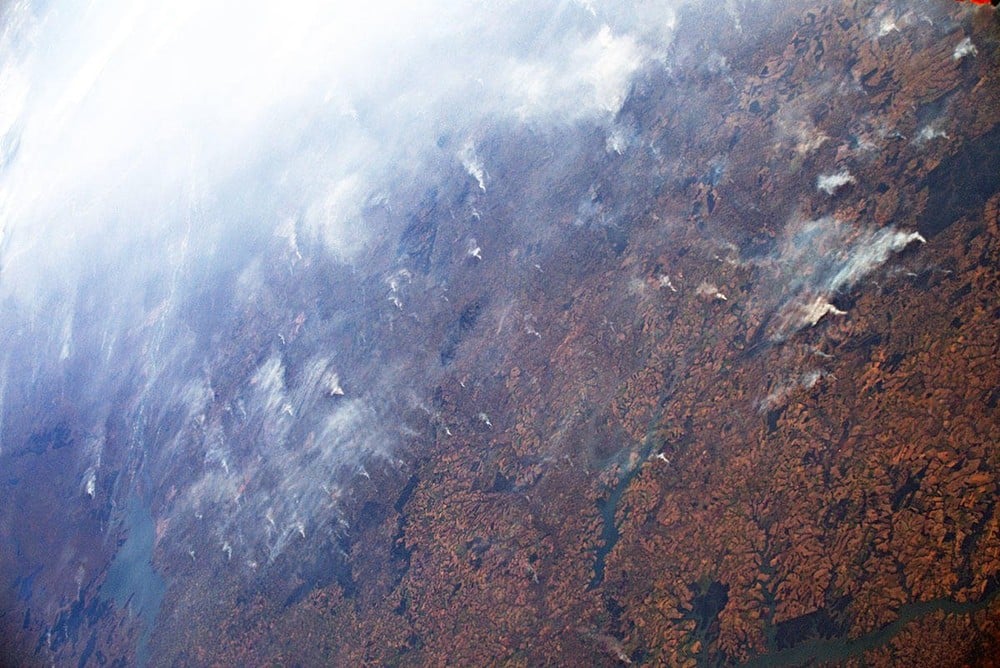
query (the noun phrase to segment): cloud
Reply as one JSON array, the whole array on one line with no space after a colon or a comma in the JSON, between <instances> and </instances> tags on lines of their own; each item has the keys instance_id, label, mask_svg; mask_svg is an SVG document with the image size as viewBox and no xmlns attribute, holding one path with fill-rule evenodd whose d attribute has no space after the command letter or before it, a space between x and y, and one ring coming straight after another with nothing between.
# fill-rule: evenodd
<instances>
[{"instance_id":1,"label":"cloud","mask_svg":"<svg viewBox=\"0 0 1000 668\"><path fill-rule=\"evenodd\" d=\"M148 298L170 285L175 296L189 291L193 268L224 264L249 266L264 240L291 221L297 247L307 237L320 239L334 256L349 263L385 232L368 214L374 206L399 211L418 199L448 165L462 165L483 190L491 172L475 147L497 124L512 123L544 128L591 124L609 131L637 72L665 52L675 21L671 1L622 7L610 2L573 4L512 0L475 7L449 0L417 4L386 0L357 4L302 2L290 8L254 0L235 9L225 2L159 4L146 0L53 8L44 3L21 2L6 8L0 50L0 298L13 298L30 318L45 304L58 303L66 353L73 352L74 301L94 290L96 266L114 274L117 292L112 327L121 332L140 325L148 314Z\"/></svg>"},{"instance_id":2,"label":"cloud","mask_svg":"<svg viewBox=\"0 0 1000 668\"><path fill-rule=\"evenodd\" d=\"M392 361L358 381L337 364L349 350L289 354L292 331L277 325L291 299L272 282L323 257L341 272L370 259L372 250L400 233L426 193L452 175L466 173L482 198L503 172L491 170L489 143L506 127L544 135L604 132L609 150L624 151L631 131L617 119L637 74L662 60L677 24L674 0L635 3L505 0L473 6L453 0L413 3L391 0L346 4L304 0L291 6L265 3L115 1L58 6L29 0L6 6L0 42L0 303L4 304L0 335L7 348L0 398L0 425L17 418L20 431L32 429L30 417L16 417L20 405L44 406L55 392L77 406L76 421L91 436L79 454L80 493L99 498L108 463L102 433L109 420L136 425L124 445L158 483L170 479L172 533L195 515L205 518L228 557L267 562L293 541L320 533L317 517L336 510L338 491L373 459L386 458L401 434L394 412L420 395L402 400ZM403 309L412 276L386 259L379 267L396 278L386 297ZM238 333L236 323L254 318L251 335ZM470 239L470 257L490 256ZM247 346L249 359L233 355L233 346ZM343 395L328 391L334 376ZM194 461L201 469L176 471Z\"/></svg>"},{"instance_id":3,"label":"cloud","mask_svg":"<svg viewBox=\"0 0 1000 668\"><path fill-rule=\"evenodd\" d=\"M492 123L508 121L540 125L611 122L627 96L632 76L665 49L669 21L649 21L649 11L620 9L607 2L585 6L511 1L474 7L449 0L418 4L380 0L353 5L301 2L290 8L252 0L238 9L220 1L166 6L151 2L114 2L56 10L21 2L8 12L0 123L8 163L0 176L0 217L8 244L1 290L35 299L39 290L66 288L78 257L105 243L112 251L129 242L164 243L175 236L184 211L200 210L198 247L210 246L216 225L270 225L278 207L305 207L309 227L343 257L355 255L368 237L360 212L367 199L402 179L416 180L429 164L463 158L442 154L436 142L447 134L471 143ZM259 195L244 202L218 202L219 193L251 183Z\"/></svg>"},{"instance_id":4,"label":"cloud","mask_svg":"<svg viewBox=\"0 0 1000 668\"><path fill-rule=\"evenodd\" d=\"M608 25L602 25L597 32L567 50L559 60L534 58L513 64L505 76L509 79L505 86L512 94L514 112L522 122L554 115L569 122L591 118L612 119L624 103L631 77L641 66L647 55L633 37L626 35L615 35Z\"/></svg>"}]
</instances>

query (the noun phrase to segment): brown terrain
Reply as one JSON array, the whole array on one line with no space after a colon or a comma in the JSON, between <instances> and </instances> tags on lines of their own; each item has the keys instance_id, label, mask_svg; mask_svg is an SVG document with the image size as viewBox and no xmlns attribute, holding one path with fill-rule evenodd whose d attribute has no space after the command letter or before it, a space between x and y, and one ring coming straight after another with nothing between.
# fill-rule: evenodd
<instances>
[{"instance_id":1,"label":"brown terrain","mask_svg":"<svg viewBox=\"0 0 1000 668\"><path fill-rule=\"evenodd\" d=\"M390 366L426 407L400 403L396 415L405 440L389 455L369 463L341 501L348 528L337 542L290 549L261 571L231 568L217 547L200 547L195 520L181 516L167 483L151 490L157 531L153 565L169 584L147 647L150 665L780 665L933 666L998 665L1000 640L1000 22L991 7L973 11L955 3L802 2L735 21L721 8L686 9L680 18L703 29L678 33L669 70L645 74L621 114L643 143L619 157L594 133L565 155L551 156L559 137L532 138L526 130L500 128L487 153L494 185L480 201L475 234L483 259L465 255L468 224L444 213L465 208L476 193L469 188L430 194L402 238L389 238L371 257L397 250L410 275L405 309L384 298L390 264L352 284L323 286L331 268L313 259L298 290L248 307L235 319L233 344L219 354L233 378L247 378L275 330L293 347L324 331L328 344L351 348L356 375ZM78 605L93 612L51 653L34 654L42 627L14 605L2 621L12 655L38 663L83 661L131 664L143 624L129 610L80 595ZM369 295L353 315L367 323L358 330L315 330L321 299L346 300L354 289ZM836 279L891 229L904 237L851 279ZM817 189L817 177L846 170L853 179L828 194ZM979 52L955 58L955 48L968 36ZM216 560L210 569L187 555L189 547ZM238 390L217 385L217 409ZM582 224L579 192L591 193Z\"/></svg>"}]
</instances>

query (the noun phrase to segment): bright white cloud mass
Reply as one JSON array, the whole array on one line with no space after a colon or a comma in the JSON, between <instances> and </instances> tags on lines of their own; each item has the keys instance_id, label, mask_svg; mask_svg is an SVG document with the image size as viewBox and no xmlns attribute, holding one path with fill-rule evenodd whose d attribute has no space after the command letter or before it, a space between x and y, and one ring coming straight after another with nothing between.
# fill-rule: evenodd
<instances>
[{"instance_id":1,"label":"bright white cloud mass","mask_svg":"<svg viewBox=\"0 0 1000 668\"><path fill-rule=\"evenodd\" d=\"M596 8L553 2L506 2L477 6L459 2L411 3L386 1L356 4L305 2L288 7L267 3L97 3L39 8L24 2L8 9L0 116L4 161L1 214L6 243L4 292L34 293L74 268L74 259L112 244L161 241L176 234L191 211L201 211L197 243L212 242L220 191L228 186L266 193L263 201L253 201L240 225L271 225L284 206L307 209L309 224L338 252L349 255L366 237L357 219L363 203L401 177L411 178L438 160L460 159L461 148L443 152L434 143L445 134L473 146L484 126L505 118L539 126L612 119L625 100L632 75L665 46L666 26L637 25L641 17L634 9Z\"/></svg>"}]
</instances>

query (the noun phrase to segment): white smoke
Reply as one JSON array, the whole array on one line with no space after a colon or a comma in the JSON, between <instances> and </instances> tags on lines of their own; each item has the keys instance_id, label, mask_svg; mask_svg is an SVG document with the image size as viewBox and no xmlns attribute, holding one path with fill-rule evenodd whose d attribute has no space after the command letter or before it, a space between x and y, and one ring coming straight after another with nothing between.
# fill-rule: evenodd
<instances>
[{"instance_id":1,"label":"white smoke","mask_svg":"<svg viewBox=\"0 0 1000 668\"><path fill-rule=\"evenodd\" d=\"M835 173L824 175L820 175L817 179L817 189L829 195L833 195L837 190L846 185L857 182L855 178L848 170L842 170Z\"/></svg>"},{"instance_id":2,"label":"white smoke","mask_svg":"<svg viewBox=\"0 0 1000 668\"><path fill-rule=\"evenodd\" d=\"M831 217L825 217L816 220L790 223L780 249L768 263L777 270L782 287L789 296L779 311L774 336L779 339L802 327L815 325L827 315L846 315L833 302L837 295L852 288L887 261L892 254L900 252L914 242L924 243L925 239L918 232L906 232L893 227L871 230Z\"/></svg>"},{"instance_id":3,"label":"white smoke","mask_svg":"<svg viewBox=\"0 0 1000 668\"><path fill-rule=\"evenodd\" d=\"M953 52L953 60L960 60L968 56L975 56L979 53L977 47L972 43L971 38L966 37L956 46Z\"/></svg>"},{"instance_id":4,"label":"white smoke","mask_svg":"<svg viewBox=\"0 0 1000 668\"><path fill-rule=\"evenodd\" d=\"M61 5L24 0L5 7L0 45L0 298L5 306L0 331L32 378L14 378L0 396L30 400L47 387L34 381L48 374L59 385L75 370L87 383L74 394L87 402L79 419L95 430L116 409L135 419L130 446L149 449L154 474L185 482L175 495L176 512L212 518L227 556L258 552L265 545L271 559L295 536L313 535L314 514L335 503L336 481L391 445L395 428L380 407L379 388L353 395L349 377L342 388L329 351L288 371L289 362L277 348L261 355L240 388L217 398L214 365L229 333L216 331L200 341L187 321L192 295L211 287L225 271L240 303L255 304L270 294L262 268L274 258L261 255L269 240L285 244L290 271L315 240L340 263L353 263L404 219L421 193L450 170L465 170L482 195L495 184L480 147L505 126L541 132L597 128L619 152L627 135L615 122L638 72L663 58L676 23L673 0L641 3L506 0L472 5L455 1L330 3L308 0L286 5L251 0L238 6L216 0L164 4L145 0ZM101 447L80 456L82 488L90 497L101 494ZM173 452L194 452L203 470L181 474L171 470ZM401 280L388 296L401 309L406 304ZM129 396L125 408L112 406L114 396ZM158 435L156 445L144 441L144 428ZM481 260L484 251L473 242L470 256ZM2 405L0 423L17 407ZM287 330L272 333L283 347Z\"/></svg>"},{"instance_id":5,"label":"white smoke","mask_svg":"<svg viewBox=\"0 0 1000 668\"><path fill-rule=\"evenodd\" d=\"M660 8L661 21L646 23L647 10L512 1L471 7L451 0L417 4L388 0L360 4L300 2L288 7L256 1L236 8L223 2L164 4L144 1L40 9L25 1L8 10L0 85L0 131L7 163L0 176L0 227L10 246L4 254L3 292L38 298L37 289L61 289L82 271L80 257L92 253L107 258L129 243L153 245L175 237L184 211L200 211L209 218L227 184L264 190L287 205L307 210L308 225L342 255L356 253L368 234L358 214L367 199L400 178L412 178L435 155L435 141L448 134L471 141L490 124L504 119L539 125L611 121L626 98L632 76L665 49L667 5ZM226 215L245 205L253 218L237 224L271 225L274 214L263 202L227 202ZM235 221L202 220L196 242L208 247L217 242L218 225L235 225Z\"/></svg>"}]
</instances>

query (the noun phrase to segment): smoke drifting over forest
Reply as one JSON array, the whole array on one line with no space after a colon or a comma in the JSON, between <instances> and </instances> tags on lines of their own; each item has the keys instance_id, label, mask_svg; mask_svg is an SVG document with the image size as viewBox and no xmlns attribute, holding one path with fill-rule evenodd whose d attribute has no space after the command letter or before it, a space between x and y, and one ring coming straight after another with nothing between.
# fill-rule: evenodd
<instances>
[{"instance_id":1,"label":"smoke drifting over forest","mask_svg":"<svg viewBox=\"0 0 1000 668\"><path fill-rule=\"evenodd\" d=\"M786 104L764 109L754 96L780 79L772 59L750 67L722 53L755 54L755 40L769 40L771 2L540 0L326 3L129 2L59 3L24 0L3 5L0 27L0 463L60 450L59 482L30 494L45 509L71 501L78 526L49 570L71 573L45 593L57 609L93 585L105 600L129 599L148 616L138 652L142 657L165 587L159 575L120 560L108 572L93 554L116 560L115 538L140 535L124 551L169 579L185 568L250 580L293 563L304 584L334 576L347 596L354 586L349 552L355 524L385 520L365 516L373 487L388 479L404 505L429 446L448 437L475 447L483 434L538 432L524 467L576 466L601 485L621 473L619 498L647 457L671 466L672 454L624 435L613 393L644 375L611 359L622 349L645 362L651 334L639 311L721 313L747 331L715 344L756 355L852 314L850 294L888 264L913 258L926 240L903 215L878 221L861 200L881 185L870 167L887 145L918 154L946 145L955 133L945 104L922 113L906 143L873 112L847 118L845 99L867 105L869 93L844 63L817 70ZM575 406L552 419L517 410L509 361L541 341L567 364L529 381L545 399L592 373ZM757 419L835 376L817 364L773 369L773 378L746 389ZM875 45L904 31L944 31L943 11L889 5L866 15L865 38ZM673 367L648 374L647 403L664 408ZM947 45L945 61L956 71L979 56L970 40ZM724 128L718 110L697 107L674 92L683 89L732 106ZM572 311L585 286L603 305L600 323ZM700 23L708 13L735 42L721 45ZM677 231L691 232L682 251L669 255ZM520 484L497 473L494 487L505 491ZM0 526L15 526L18 512L7 505ZM596 261L579 249L607 252Z\"/></svg>"},{"instance_id":2,"label":"smoke drifting over forest","mask_svg":"<svg viewBox=\"0 0 1000 668\"><path fill-rule=\"evenodd\" d=\"M371 259L380 238L399 235L426 191L461 172L483 193L494 185L479 146L503 126L571 139L581 129L611 134L636 74L664 58L676 20L672 1L620 7L618 3L508 2L475 8L451 1L417 5L389 1L348 7L303 2L289 8L258 2L235 11L225 3L104 3L72 7L23 2L7 8L2 39L0 213L4 349L1 453L16 450L30 423L60 422L59 412L70 411L78 430L81 489L97 493L109 425L120 420L134 430L125 440L136 470L162 485L177 453L193 447L203 450L203 469L184 483L179 508L200 512L231 503L230 519L216 527L220 544L238 543L229 533L245 534L248 545L272 556L330 500L339 475L356 473L368 455L388 456L398 435L392 418L379 412L388 394L421 396L426 388L399 388L390 368L336 402L321 387L346 352L317 344L290 373L281 331L272 331L246 388L225 398L227 424L210 410L225 369L217 349L234 335L232 315L277 288L266 274L280 264L293 282L298 268L322 255L342 272L378 273L389 266ZM398 301L409 280L405 273L388 292ZM263 493L248 502L239 490L249 483ZM129 483L121 478L112 496L127 498Z\"/></svg>"}]
</instances>

